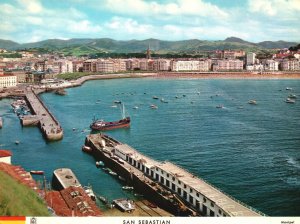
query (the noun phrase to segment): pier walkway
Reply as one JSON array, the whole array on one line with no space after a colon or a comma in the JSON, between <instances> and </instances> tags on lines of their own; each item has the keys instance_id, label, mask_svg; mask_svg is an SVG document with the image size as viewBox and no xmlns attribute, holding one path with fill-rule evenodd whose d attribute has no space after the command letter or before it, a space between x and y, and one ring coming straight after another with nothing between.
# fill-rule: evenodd
<instances>
[{"instance_id":1,"label":"pier walkway","mask_svg":"<svg viewBox=\"0 0 300 224\"><path fill-rule=\"evenodd\" d=\"M41 130L45 136L47 140L53 141L62 139L63 137L63 130L59 123L47 108L37 95L42 91L36 90L29 88L26 89L26 93L25 95L33 114L34 114L39 117L39 126Z\"/></svg>"}]
</instances>

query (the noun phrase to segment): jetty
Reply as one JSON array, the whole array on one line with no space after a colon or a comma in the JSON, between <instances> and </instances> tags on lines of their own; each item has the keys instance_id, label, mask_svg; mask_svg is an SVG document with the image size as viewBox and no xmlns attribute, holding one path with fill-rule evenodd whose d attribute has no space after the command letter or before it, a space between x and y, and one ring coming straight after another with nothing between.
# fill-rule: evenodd
<instances>
[{"instance_id":1,"label":"jetty","mask_svg":"<svg viewBox=\"0 0 300 224\"><path fill-rule=\"evenodd\" d=\"M253 208L241 202L213 186L202 179L190 173L186 170L170 162L162 162L156 161L142 154L128 145L120 142L106 135L99 133L86 136L85 144L93 149L91 153L97 160L101 160L121 176L139 192L144 194L151 201L175 215L212 216L218 217L219 216L225 217L230 216L264 216L264 214ZM120 163L117 158L121 159L124 163Z\"/></svg>"},{"instance_id":2,"label":"jetty","mask_svg":"<svg viewBox=\"0 0 300 224\"><path fill-rule=\"evenodd\" d=\"M67 168L58 168L60 169L56 169L53 173L52 182L53 187L58 190L65 189L72 186L79 187L81 187L81 185L79 181L71 169Z\"/></svg>"},{"instance_id":3,"label":"jetty","mask_svg":"<svg viewBox=\"0 0 300 224\"><path fill-rule=\"evenodd\" d=\"M30 107L31 111L35 116L36 117L23 117L22 122L23 125L30 123L36 123L38 118L39 122L38 125L47 140L53 141L62 139L63 137L63 130L59 123L56 119L44 104L41 100L38 95L40 93L44 91L42 90L35 90L31 88L27 88L26 91L25 98Z\"/></svg>"}]
</instances>

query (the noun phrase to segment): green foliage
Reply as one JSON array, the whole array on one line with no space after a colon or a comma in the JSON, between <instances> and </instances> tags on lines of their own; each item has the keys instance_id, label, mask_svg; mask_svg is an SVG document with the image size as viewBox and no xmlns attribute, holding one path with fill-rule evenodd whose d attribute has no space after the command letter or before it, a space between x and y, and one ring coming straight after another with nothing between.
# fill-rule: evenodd
<instances>
[{"instance_id":1,"label":"green foliage","mask_svg":"<svg viewBox=\"0 0 300 224\"><path fill-rule=\"evenodd\" d=\"M4 172L0 171L0 216L50 216L46 205L41 198L38 197L37 193L25 186L19 183Z\"/></svg>"},{"instance_id":2,"label":"green foliage","mask_svg":"<svg viewBox=\"0 0 300 224\"><path fill-rule=\"evenodd\" d=\"M292 46L288 49L291 51L295 51L300 50L300 44L299 44L295 46Z\"/></svg>"},{"instance_id":3,"label":"green foliage","mask_svg":"<svg viewBox=\"0 0 300 224\"><path fill-rule=\"evenodd\" d=\"M1 55L0 53L0 57L7 58L22 58L22 55L18 53L2 53Z\"/></svg>"},{"instance_id":4,"label":"green foliage","mask_svg":"<svg viewBox=\"0 0 300 224\"><path fill-rule=\"evenodd\" d=\"M58 73L57 78L61 79L70 80L74 80L80 78L84 76L93 75L92 73L82 72L75 72L73 73L69 73L59 74Z\"/></svg>"}]
</instances>

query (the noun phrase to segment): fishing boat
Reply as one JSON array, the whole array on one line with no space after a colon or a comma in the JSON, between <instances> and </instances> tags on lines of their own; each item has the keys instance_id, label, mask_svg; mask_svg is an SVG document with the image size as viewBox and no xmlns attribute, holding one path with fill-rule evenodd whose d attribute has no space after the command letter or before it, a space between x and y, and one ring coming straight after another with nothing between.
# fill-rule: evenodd
<instances>
[{"instance_id":1,"label":"fishing boat","mask_svg":"<svg viewBox=\"0 0 300 224\"><path fill-rule=\"evenodd\" d=\"M248 104L257 105L257 104L256 100L250 100L249 99Z\"/></svg>"},{"instance_id":2,"label":"fishing boat","mask_svg":"<svg viewBox=\"0 0 300 224\"><path fill-rule=\"evenodd\" d=\"M32 170L31 169L30 174L35 175L43 175L44 173L44 171L39 170L41 171Z\"/></svg>"},{"instance_id":3,"label":"fishing boat","mask_svg":"<svg viewBox=\"0 0 300 224\"><path fill-rule=\"evenodd\" d=\"M223 108L223 105L217 105L216 108L221 109Z\"/></svg>"},{"instance_id":4,"label":"fishing boat","mask_svg":"<svg viewBox=\"0 0 300 224\"><path fill-rule=\"evenodd\" d=\"M291 94L287 97L291 99L296 99L298 97L294 94Z\"/></svg>"},{"instance_id":5,"label":"fishing boat","mask_svg":"<svg viewBox=\"0 0 300 224\"><path fill-rule=\"evenodd\" d=\"M153 104L149 106L151 107L149 108L154 109L158 109L158 106L157 106Z\"/></svg>"},{"instance_id":6,"label":"fishing boat","mask_svg":"<svg viewBox=\"0 0 300 224\"><path fill-rule=\"evenodd\" d=\"M123 186L122 189L125 190L132 190L135 189L131 186Z\"/></svg>"},{"instance_id":7,"label":"fishing boat","mask_svg":"<svg viewBox=\"0 0 300 224\"><path fill-rule=\"evenodd\" d=\"M123 103L122 110L122 119L117 121L108 122L103 120L94 120L90 127L92 130L101 131L116 129L121 128L125 128L130 127L130 121L131 121L129 116L127 117L125 117L125 108Z\"/></svg>"},{"instance_id":8,"label":"fishing boat","mask_svg":"<svg viewBox=\"0 0 300 224\"><path fill-rule=\"evenodd\" d=\"M151 97L154 99L159 99L159 97L155 96Z\"/></svg>"},{"instance_id":9,"label":"fishing boat","mask_svg":"<svg viewBox=\"0 0 300 224\"><path fill-rule=\"evenodd\" d=\"M91 186L89 184L88 186L84 186L83 188L86 194L94 201L96 201L96 197L93 191Z\"/></svg>"},{"instance_id":10,"label":"fishing boat","mask_svg":"<svg viewBox=\"0 0 300 224\"><path fill-rule=\"evenodd\" d=\"M287 98L285 102L288 103L294 104L295 102L296 101L290 98Z\"/></svg>"},{"instance_id":11,"label":"fishing boat","mask_svg":"<svg viewBox=\"0 0 300 224\"><path fill-rule=\"evenodd\" d=\"M292 88L290 87L286 87L286 90L292 90Z\"/></svg>"},{"instance_id":12,"label":"fishing boat","mask_svg":"<svg viewBox=\"0 0 300 224\"><path fill-rule=\"evenodd\" d=\"M85 152L90 153L88 152L92 152L92 148L88 146L84 145L82 147L82 151Z\"/></svg>"},{"instance_id":13,"label":"fishing boat","mask_svg":"<svg viewBox=\"0 0 300 224\"><path fill-rule=\"evenodd\" d=\"M103 161L96 161L95 165L96 163L96 167L104 167L105 165Z\"/></svg>"}]
</instances>

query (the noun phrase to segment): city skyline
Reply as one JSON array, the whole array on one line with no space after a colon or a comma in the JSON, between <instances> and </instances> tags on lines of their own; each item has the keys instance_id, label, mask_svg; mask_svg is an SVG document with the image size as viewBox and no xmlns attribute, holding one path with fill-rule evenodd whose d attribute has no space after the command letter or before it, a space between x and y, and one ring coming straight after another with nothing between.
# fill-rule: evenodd
<instances>
[{"instance_id":1,"label":"city skyline","mask_svg":"<svg viewBox=\"0 0 300 224\"><path fill-rule=\"evenodd\" d=\"M23 0L0 0L0 12L2 19L0 26L0 39L7 39L22 43L41 41L46 39L97 38L110 38L118 40L144 39L153 38L164 40L184 40L189 39L212 40L222 40L231 36L235 36L251 42L258 42L267 40L274 41L280 40L296 42L300 40L300 30L296 28L300 18L300 2L296 0L250 0L246 1L202 0L171 1L119 0L89 1L79 0L53 1L33 0L29 1Z\"/></svg>"}]
</instances>

